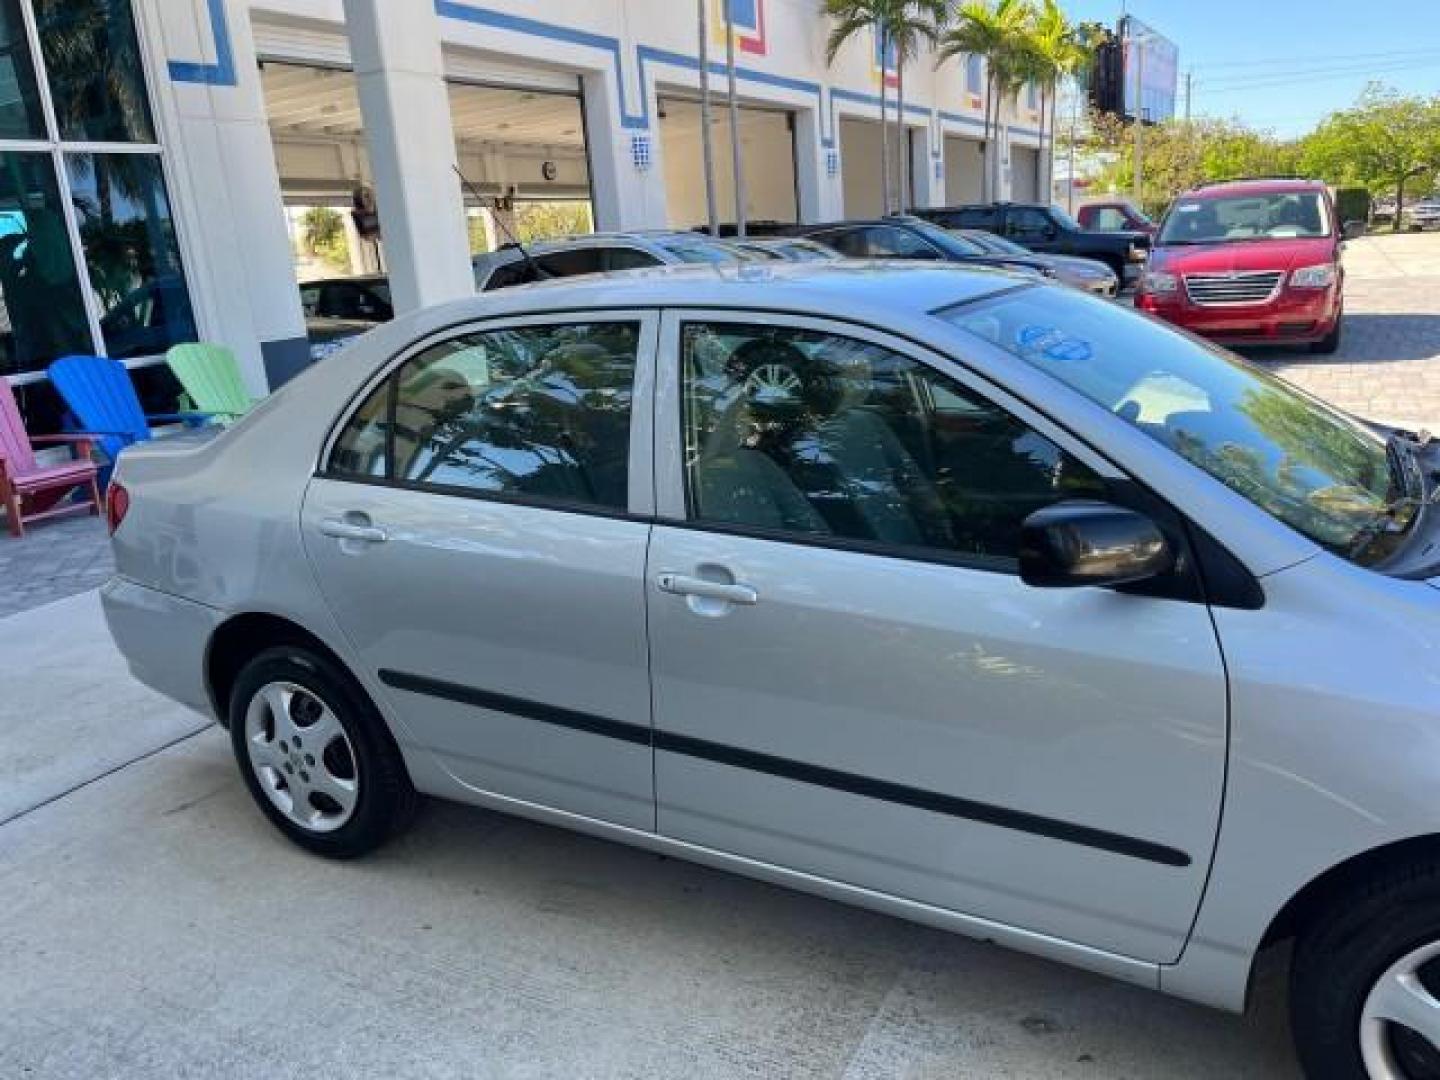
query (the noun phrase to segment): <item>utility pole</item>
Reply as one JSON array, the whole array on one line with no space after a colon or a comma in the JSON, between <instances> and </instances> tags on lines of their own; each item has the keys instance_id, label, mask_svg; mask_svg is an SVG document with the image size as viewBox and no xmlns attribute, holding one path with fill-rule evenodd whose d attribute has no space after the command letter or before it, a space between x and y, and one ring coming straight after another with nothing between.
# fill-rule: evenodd
<instances>
[{"instance_id":1,"label":"utility pole","mask_svg":"<svg viewBox=\"0 0 1440 1080\"><path fill-rule=\"evenodd\" d=\"M714 160L708 54L708 31L706 7L709 0L697 0L698 20L698 50L701 102L701 134L705 192L707 208L707 224L710 235L719 236L719 227L714 180Z\"/></svg>"},{"instance_id":2,"label":"utility pole","mask_svg":"<svg viewBox=\"0 0 1440 1080\"><path fill-rule=\"evenodd\" d=\"M1134 196L1137 206L1143 207L1143 136L1144 106L1143 101L1144 35L1132 36L1132 48L1136 49L1135 111L1133 168L1134 174Z\"/></svg>"},{"instance_id":3,"label":"utility pole","mask_svg":"<svg viewBox=\"0 0 1440 1080\"><path fill-rule=\"evenodd\" d=\"M1078 80L1072 87L1072 102L1069 145L1068 150L1068 164L1069 180L1067 198L1067 211L1073 216L1075 208L1076 168L1076 144L1078 136L1078 128L1081 92Z\"/></svg>"},{"instance_id":4,"label":"utility pole","mask_svg":"<svg viewBox=\"0 0 1440 1080\"><path fill-rule=\"evenodd\" d=\"M739 123L732 0L723 0L725 13L726 47L728 78L729 116L731 140L733 181L736 217L736 235L740 238L747 236L747 211L748 195L743 166L743 155Z\"/></svg>"}]
</instances>

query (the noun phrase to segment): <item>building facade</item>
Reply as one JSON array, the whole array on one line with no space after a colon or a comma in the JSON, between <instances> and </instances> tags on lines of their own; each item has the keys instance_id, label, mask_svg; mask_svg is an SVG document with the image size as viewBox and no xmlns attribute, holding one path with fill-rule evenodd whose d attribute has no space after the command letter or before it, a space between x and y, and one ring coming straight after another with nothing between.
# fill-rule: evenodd
<instances>
[{"instance_id":1,"label":"building facade","mask_svg":"<svg viewBox=\"0 0 1440 1080\"><path fill-rule=\"evenodd\" d=\"M601 229L688 228L704 222L697 5L679 0L0 0L0 287L5 305L0 370L15 388L32 429L52 429L62 418L43 371L59 355L89 352L121 358L153 411L173 410L175 388L159 358L170 344L199 338L232 346L256 395L290 378L312 359L298 279L296 224L317 208L343 208L327 218L345 231L345 271L384 270L395 310L455 298L473 290L470 256L512 234L517 206L583 206L583 220ZM828 66L818 0L729 0L734 39L727 43L724 0L707 0L719 216L734 220L724 52L734 48L749 220L808 221L878 214L882 207L880 100L882 80L893 105L898 75L870 37L855 40ZM985 166L984 67L972 57L939 66L923 55L904 71L906 194L909 205L936 205L979 198ZM1044 190L1035 97L1005 103L1002 129L990 144L999 195L1027 199Z\"/></svg>"}]
</instances>

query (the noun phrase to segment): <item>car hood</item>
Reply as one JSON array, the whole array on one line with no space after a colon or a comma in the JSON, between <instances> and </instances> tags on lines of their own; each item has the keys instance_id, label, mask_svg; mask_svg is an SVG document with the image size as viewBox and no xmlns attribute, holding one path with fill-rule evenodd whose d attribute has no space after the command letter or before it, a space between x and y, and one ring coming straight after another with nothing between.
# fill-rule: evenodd
<instances>
[{"instance_id":1,"label":"car hood","mask_svg":"<svg viewBox=\"0 0 1440 1080\"><path fill-rule=\"evenodd\" d=\"M1300 267L1330 262L1334 257L1335 240L1327 238L1288 238L1192 245L1164 245L1152 249L1149 265L1151 270L1190 273L1223 273L1272 270L1288 271Z\"/></svg>"},{"instance_id":2,"label":"car hood","mask_svg":"<svg viewBox=\"0 0 1440 1080\"><path fill-rule=\"evenodd\" d=\"M1081 275L1105 276L1114 277L1114 272L1105 264L1097 260L1078 256L1051 255L1044 258L1045 263L1058 270L1064 270Z\"/></svg>"}]
</instances>

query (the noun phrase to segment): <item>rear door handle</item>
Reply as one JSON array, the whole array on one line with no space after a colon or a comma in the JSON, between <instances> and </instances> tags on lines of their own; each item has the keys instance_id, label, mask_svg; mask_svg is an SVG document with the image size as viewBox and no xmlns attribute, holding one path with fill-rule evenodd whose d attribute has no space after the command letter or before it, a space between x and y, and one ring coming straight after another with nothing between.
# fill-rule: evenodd
<instances>
[{"instance_id":1,"label":"rear door handle","mask_svg":"<svg viewBox=\"0 0 1440 1080\"><path fill-rule=\"evenodd\" d=\"M663 572L656 579L657 586L663 593L714 600L739 605L756 605L759 599L758 592L752 587L744 584L718 582L671 572Z\"/></svg>"},{"instance_id":2,"label":"rear door handle","mask_svg":"<svg viewBox=\"0 0 1440 1080\"><path fill-rule=\"evenodd\" d=\"M384 543L388 538L388 534L383 528L353 520L333 519L323 519L318 526L323 535L337 539L367 543Z\"/></svg>"}]
</instances>

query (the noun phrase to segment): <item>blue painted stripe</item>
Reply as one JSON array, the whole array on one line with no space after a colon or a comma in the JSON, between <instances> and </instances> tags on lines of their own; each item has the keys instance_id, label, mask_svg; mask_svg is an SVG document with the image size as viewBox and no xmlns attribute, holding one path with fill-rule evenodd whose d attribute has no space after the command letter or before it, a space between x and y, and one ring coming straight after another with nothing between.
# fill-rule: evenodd
<instances>
[{"instance_id":1,"label":"blue painted stripe","mask_svg":"<svg viewBox=\"0 0 1440 1080\"><path fill-rule=\"evenodd\" d=\"M213 40L216 62L209 64L200 62L172 61L168 62L168 70L171 80L177 82L232 87L238 85L238 81L228 23L224 9L224 0L207 0L207 7Z\"/></svg>"}]
</instances>

